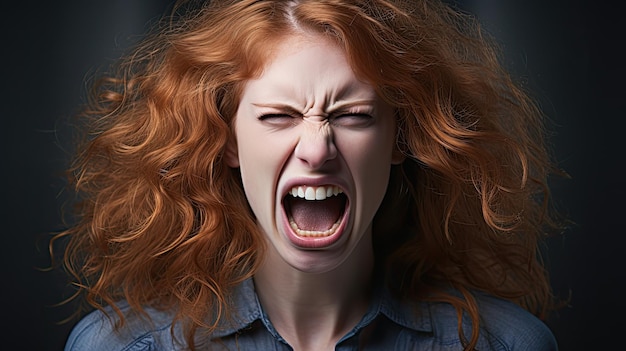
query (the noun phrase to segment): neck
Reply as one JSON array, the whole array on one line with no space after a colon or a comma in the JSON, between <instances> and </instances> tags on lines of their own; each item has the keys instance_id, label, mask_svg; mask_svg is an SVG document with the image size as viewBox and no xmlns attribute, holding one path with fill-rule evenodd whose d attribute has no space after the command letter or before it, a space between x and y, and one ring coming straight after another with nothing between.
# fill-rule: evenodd
<instances>
[{"instance_id":1,"label":"neck","mask_svg":"<svg viewBox=\"0 0 626 351\"><path fill-rule=\"evenodd\" d=\"M294 269L284 261L270 245L264 263L254 277L256 290L262 305L273 325L281 335L294 349L301 350L313 349L315 350L334 349L337 341L357 324L365 313L369 304L371 277L373 266L373 253L371 241L367 235L345 261L339 266L329 271L321 273L309 273Z\"/></svg>"}]
</instances>

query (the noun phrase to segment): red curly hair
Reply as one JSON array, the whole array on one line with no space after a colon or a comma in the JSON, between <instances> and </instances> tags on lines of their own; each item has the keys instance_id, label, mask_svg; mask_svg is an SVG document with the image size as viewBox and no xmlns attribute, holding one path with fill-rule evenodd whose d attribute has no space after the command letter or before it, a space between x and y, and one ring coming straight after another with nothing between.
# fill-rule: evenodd
<instances>
[{"instance_id":1,"label":"red curly hair","mask_svg":"<svg viewBox=\"0 0 626 351\"><path fill-rule=\"evenodd\" d=\"M497 48L472 18L437 1L365 0L281 1L221 0L199 5L183 4L116 67L116 71L98 81L83 114L85 136L70 170L70 180L80 200L76 211L78 221L54 239L69 238L64 261L82 295L91 306L101 308L123 299L140 312L145 305L176 310L176 321L185 324L187 342L193 349L193 336L199 329L210 332L221 318L228 318L227 295L232 288L254 274L264 253L264 243L246 199L237 170L227 167L223 158L243 84L261 73L278 41L297 31L312 31L336 41L343 49L357 75L374 86L381 98L395 108L398 128L397 143L407 159L394 169L385 199L374 220L374 240L378 269L385 270L389 287L404 298L445 301L471 316L475 326L465 348L472 350L478 338L479 313L470 291L481 290L515 302L541 317L554 306L549 281L539 255L538 242L558 226L548 204L547 178L554 171L544 140L544 118L532 99L514 81L499 63ZM449 286L462 292L463 299L449 294Z\"/></svg>"}]
</instances>

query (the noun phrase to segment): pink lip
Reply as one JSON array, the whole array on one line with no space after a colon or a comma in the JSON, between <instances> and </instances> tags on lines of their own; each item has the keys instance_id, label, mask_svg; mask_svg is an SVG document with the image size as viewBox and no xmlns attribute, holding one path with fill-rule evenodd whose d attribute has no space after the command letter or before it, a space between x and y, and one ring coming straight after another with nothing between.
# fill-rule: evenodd
<instances>
[{"instance_id":1,"label":"pink lip","mask_svg":"<svg viewBox=\"0 0 626 351\"><path fill-rule=\"evenodd\" d=\"M282 205L282 200L291 190L295 186L300 186L304 185L309 186L335 185L340 187L347 196L345 183L340 179L333 177L322 177L320 178L294 178L286 182L282 190L281 207L283 228L287 237L295 246L307 249L318 249L328 247L338 242L345 230L350 217L350 201L348 196L346 208L340 225L332 235L324 237L303 237L296 234L292 229L286 214Z\"/></svg>"}]
</instances>

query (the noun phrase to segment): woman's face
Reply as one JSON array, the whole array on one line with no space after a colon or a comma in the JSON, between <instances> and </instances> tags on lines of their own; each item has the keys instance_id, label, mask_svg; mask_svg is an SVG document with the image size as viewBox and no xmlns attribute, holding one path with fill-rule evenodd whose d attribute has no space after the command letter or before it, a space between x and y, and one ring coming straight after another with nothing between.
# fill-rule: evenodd
<instances>
[{"instance_id":1,"label":"woman's face","mask_svg":"<svg viewBox=\"0 0 626 351\"><path fill-rule=\"evenodd\" d=\"M318 36L290 36L278 45L260 77L249 81L244 89L234 124L236 141L232 143L226 157L229 166L240 168L245 193L259 225L271 246L270 252L276 253L291 266L304 272L325 272L337 267L349 256L361 240L371 241L371 223L386 191L391 165L400 161L394 157L395 123L392 109L381 100L370 85L357 79L341 49L331 42Z\"/></svg>"}]
</instances>

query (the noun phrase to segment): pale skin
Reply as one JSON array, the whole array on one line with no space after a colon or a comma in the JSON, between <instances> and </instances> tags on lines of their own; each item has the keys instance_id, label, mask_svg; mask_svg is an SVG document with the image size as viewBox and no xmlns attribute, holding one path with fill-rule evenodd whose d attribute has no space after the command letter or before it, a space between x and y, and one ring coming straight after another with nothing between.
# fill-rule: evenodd
<instances>
[{"instance_id":1,"label":"pale skin","mask_svg":"<svg viewBox=\"0 0 626 351\"><path fill-rule=\"evenodd\" d=\"M247 198L268 243L264 261L254 278L256 290L263 307L277 331L296 350L334 350L336 343L360 321L368 308L371 273L373 268L372 221L386 191L391 165L402 162L403 156L395 149L395 123L392 109L377 96L372 86L358 79L352 70L342 50L332 42L319 36L299 33L289 36L280 42L260 77L249 81L244 89L235 121L235 136L225 156L229 166L240 169ZM292 189L327 191L330 198L333 188L347 198L344 213L332 229L290 227L291 215L284 205Z\"/></svg>"}]
</instances>

